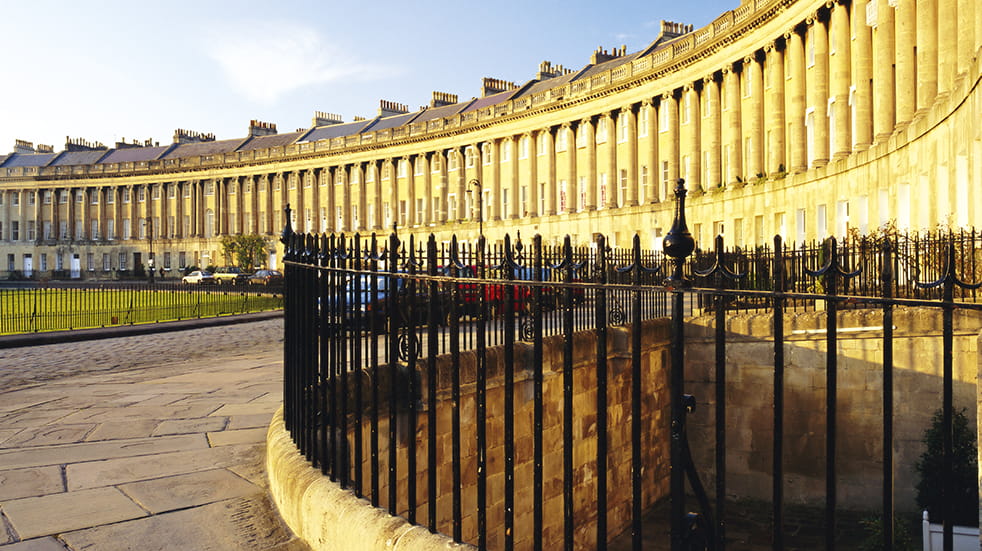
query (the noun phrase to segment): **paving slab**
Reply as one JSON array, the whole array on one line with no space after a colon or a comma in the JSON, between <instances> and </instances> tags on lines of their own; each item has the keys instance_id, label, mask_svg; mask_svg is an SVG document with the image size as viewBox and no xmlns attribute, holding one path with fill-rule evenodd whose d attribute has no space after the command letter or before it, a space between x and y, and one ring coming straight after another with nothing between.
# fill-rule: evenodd
<instances>
[{"instance_id":1,"label":"paving slab","mask_svg":"<svg viewBox=\"0 0 982 551\"><path fill-rule=\"evenodd\" d=\"M61 425L48 425L41 427L24 429L4 442L4 447L14 447L37 446L54 444L75 443L84 441L87 435L93 431L96 426L95 424Z\"/></svg>"},{"instance_id":2,"label":"paving slab","mask_svg":"<svg viewBox=\"0 0 982 551\"><path fill-rule=\"evenodd\" d=\"M7 501L3 502L3 511L21 540L56 534L66 531L123 521L145 516L147 512L119 490L115 488L98 488L96 489L62 493Z\"/></svg>"},{"instance_id":3,"label":"paving slab","mask_svg":"<svg viewBox=\"0 0 982 551\"><path fill-rule=\"evenodd\" d=\"M114 485L224 467L250 462L252 457L262 457L262 444L234 445L188 451L71 464L64 469L69 491L96 487Z\"/></svg>"},{"instance_id":4,"label":"paving slab","mask_svg":"<svg viewBox=\"0 0 982 551\"><path fill-rule=\"evenodd\" d=\"M87 436L86 441L92 442L97 441L111 440L134 439L150 437L160 420L154 419L136 419L125 421L111 421L97 424L96 428Z\"/></svg>"},{"instance_id":5,"label":"paving slab","mask_svg":"<svg viewBox=\"0 0 982 551\"><path fill-rule=\"evenodd\" d=\"M267 430L266 428L253 428L251 429L246 429L217 432L211 432L207 434L208 440L211 446L215 447L249 443L264 442Z\"/></svg>"},{"instance_id":6,"label":"paving slab","mask_svg":"<svg viewBox=\"0 0 982 551\"><path fill-rule=\"evenodd\" d=\"M149 418L156 419L170 418L181 419L204 417L212 413L218 406L211 404L202 404L198 405L141 406L136 405L123 408L110 408L104 407L88 409L76 412L61 420L66 423L99 422L127 419Z\"/></svg>"},{"instance_id":7,"label":"paving slab","mask_svg":"<svg viewBox=\"0 0 982 551\"><path fill-rule=\"evenodd\" d=\"M273 402L253 402L255 403L228 404L224 405L213 412L213 415L229 416L236 415L263 413L274 413L280 404Z\"/></svg>"},{"instance_id":8,"label":"paving slab","mask_svg":"<svg viewBox=\"0 0 982 551\"><path fill-rule=\"evenodd\" d=\"M220 431L225 429L228 423L228 418L216 416L210 417L188 419L166 420L161 422L153 431L152 436L199 433L203 432Z\"/></svg>"},{"instance_id":9,"label":"paving slab","mask_svg":"<svg viewBox=\"0 0 982 551\"><path fill-rule=\"evenodd\" d=\"M154 514L211 503L231 498L242 497L262 492L260 488L224 468L195 473L185 474L121 485L119 489L144 508Z\"/></svg>"},{"instance_id":10,"label":"paving slab","mask_svg":"<svg viewBox=\"0 0 982 551\"><path fill-rule=\"evenodd\" d=\"M44 537L27 541L0 546L0 550L5 551L66 551L65 546L60 543L56 538L48 537Z\"/></svg>"},{"instance_id":11,"label":"paving slab","mask_svg":"<svg viewBox=\"0 0 982 551\"><path fill-rule=\"evenodd\" d=\"M46 495L66 491L61 468L57 466L45 467L0 471L0 502L20 498Z\"/></svg>"},{"instance_id":12,"label":"paving slab","mask_svg":"<svg viewBox=\"0 0 982 551\"><path fill-rule=\"evenodd\" d=\"M234 430L250 428L264 428L268 427L272 419L272 414L266 413L261 413L257 414L251 414L230 416L228 425L225 430Z\"/></svg>"},{"instance_id":13,"label":"paving slab","mask_svg":"<svg viewBox=\"0 0 982 551\"><path fill-rule=\"evenodd\" d=\"M207 439L201 434L165 436L160 437L60 445L20 449L16 448L0 450L0 465L12 469L50 465L59 465L67 463L143 455L148 455L208 447Z\"/></svg>"},{"instance_id":14,"label":"paving slab","mask_svg":"<svg viewBox=\"0 0 982 551\"><path fill-rule=\"evenodd\" d=\"M122 549L299 551L307 546L292 536L268 501L263 457L266 427L281 397L282 319L230 327L84 342L40 345L0 354L0 551L116 551Z\"/></svg>"},{"instance_id":15,"label":"paving slab","mask_svg":"<svg viewBox=\"0 0 982 551\"><path fill-rule=\"evenodd\" d=\"M309 549L281 524L267 514L272 505L261 495L252 498L236 499L105 526L67 533L60 536L71 548L79 550L108 549L115 551L235 551L303 551ZM105 542L113 542L113 547L106 547Z\"/></svg>"}]
</instances>

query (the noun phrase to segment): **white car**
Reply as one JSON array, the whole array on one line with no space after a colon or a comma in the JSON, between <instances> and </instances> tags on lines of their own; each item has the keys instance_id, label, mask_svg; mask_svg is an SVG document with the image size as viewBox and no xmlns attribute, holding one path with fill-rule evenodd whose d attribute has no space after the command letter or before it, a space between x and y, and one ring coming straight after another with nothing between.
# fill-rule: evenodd
<instances>
[{"instance_id":1,"label":"white car","mask_svg":"<svg viewBox=\"0 0 982 551\"><path fill-rule=\"evenodd\" d=\"M182 283L187 284L215 284L215 278L210 272L202 270L196 270L187 275L182 278Z\"/></svg>"}]
</instances>

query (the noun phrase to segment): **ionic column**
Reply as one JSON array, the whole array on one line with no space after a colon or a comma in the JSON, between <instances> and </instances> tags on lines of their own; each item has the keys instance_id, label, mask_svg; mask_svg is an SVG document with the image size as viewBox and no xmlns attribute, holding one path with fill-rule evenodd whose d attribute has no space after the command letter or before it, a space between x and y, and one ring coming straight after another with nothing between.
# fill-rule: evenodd
<instances>
[{"instance_id":1,"label":"ionic column","mask_svg":"<svg viewBox=\"0 0 982 551\"><path fill-rule=\"evenodd\" d=\"M937 0L918 0L914 3L915 9L916 61L916 108L918 112L926 111L933 104L938 92L938 9Z\"/></svg>"},{"instance_id":2,"label":"ionic column","mask_svg":"<svg viewBox=\"0 0 982 551\"><path fill-rule=\"evenodd\" d=\"M660 187L659 184L660 173L659 158L659 139L657 121L658 121L657 110L653 98L646 98L642 103L641 109L648 109L647 124L646 128L649 147L642 153L642 158L646 160L648 168L648 189L643 201L649 203L657 203L661 198L659 192Z\"/></svg>"},{"instance_id":3,"label":"ionic column","mask_svg":"<svg viewBox=\"0 0 982 551\"><path fill-rule=\"evenodd\" d=\"M898 125L905 125L910 122L913 117L916 107L916 71L915 53L916 41L915 0L898 0L895 15L896 57L895 62L896 102L896 121Z\"/></svg>"},{"instance_id":4,"label":"ionic column","mask_svg":"<svg viewBox=\"0 0 982 551\"><path fill-rule=\"evenodd\" d=\"M682 109L688 110L685 114L680 112L681 117L688 119L688 134L685 140L685 147L681 154L683 159L687 154L690 160L688 175L682 175L687 179L686 183L694 189L698 189L703 186L702 177L702 155L700 129L701 110L699 89L695 83L687 83L684 88L685 97Z\"/></svg>"},{"instance_id":5,"label":"ionic column","mask_svg":"<svg viewBox=\"0 0 982 551\"><path fill-rule=\"evenodd\" d=\"M337 178L340 182L341 200L341 220L343 227L343 231L350 232L354 231L351 213L353 204L351 189L351 176L349 172L349 165L342 165L337 167Z\"/></svg>"},{"instance_id":6,"label":"ionic column","mask_svg":"<svg viewBox=\"0 0 982 551\"><path fill-rule=\"evenodd\" d=\"M627 177L628 181L627 192L627 196L625 199L625 206L636 206L639 202L639 188L640 184L638 176L638 152L639 144L638 139L637 116L633 106L629 106L621 109L618 117L627 127L627 140L626 144L627 154ZM638 106L639 109L644 107Z\"/></svg>"},{"instance_id":7,"label":"ionic column","mask_svg":"<svg viewBox=\"0 0 982 551\"><path fill-rule=\"evenodd\" d=\"M529 204L527 211L523 216L535 217L539 216L538 202L539 190L538 153L539 149L538 145L539 141L542 137L542 131L532 131L529 135L530 142L529 163Z\"/></svg>"},{"instance_id":8,"label":"ionic column","mask_svg":"<svg viewBox=\"0 0 982 551\"><path fill-rule=\"evenodd\" d=\"M519 199L520 195L519 153L520 143L520 136L510 136L512 153L511 160L511 177L508 209L509 213L508 215L509 219L517 219L521 216ZM483 196L482 198L482 207L483 205Z\"/></svg>"},{"instance_id":9,"label":"ionic column","mask_svg":"<svg viewBox=\"0 0 982 551\"><path fill-rule=\"evenodd\" d=\"M957 73L958 40L957 29L957 0L938 0L938 22L939 28L938 32L939 38L938 56L939 78L939 93L944 94L952 91Z\"/></svg>"},{"instance_id":10,"label":"ionic column","mask_svg":"<svg viewBox=\"0 0 982 551\"><path fill-rule=\"evenodd\" d=\"M740 72L741 66L738 62L724 67L722 71L723 83L723 93L726 97L727 110L723 112L724 157L728 165L727 173L723 175L727 184L735 183L743 177L742 111L740 87Z\"/></svg>"},{"instance_id":11,"label":"ionic column","mask_svg":"<svg viewBox=\"0 0 982 551\"><path fill-rule=\"evenodd\" d=\"M60 218L59 199L60 188L51 188L52 199L49 208L50 215L49 216L49 220L51 220L51 230L53 240L57 240L61 237L58 235ZM134 203L135 205L135 197L133 197ZM38 227L38 231L42 230Z\"/></svg>"},{"instance_id":12,"label":"ionic column","mask_svg":"<svg viewBox=\"0 0 982 551\"><path fill-rule=\"evenodd\" d=\"M679 136L680 132L679 125L679 112L678 103L682 90L677 89L662 95L661 100L660 109L667 109L667 121L668 127L666 141L668 148L665 152L666 157L663 162L667 161L668 165L668 180L673 181L678 180L680 173L680 153Z\"/></svg>"},{"instance_id":13,"label":"ionic column","mask_svg":"<svg viewBox=\"0 0 982 551\"><path fill-rule=\"evenodd\" d=\"M448 198L449 188L448 169L449 153L445 151L436 153L441 156L440 167L440 181L438 184L438 201L439 201L437 217L440 224L444 224L448 222L449 208Z\"/></svg>"},{"instance_id":14,"label":"ionic column","mask_svg":"<svg viewBox=\"0 0 982 551\"><path fill-rule=\"evenodd\" d=\"M466 171L466 161L465 148L459 147L452 150L457 162L458 170L455 184L457 196L458 209L457 216L458 220L463 220L467 219L467 214L465 208L465 201L467 184Z\"/></svg>"},{"instance_id":15,"label":"ionic column","mask_svg":"<svg viewBox=\"0 0 982 551\"><path fill-rule=\"evenodd\" d=\"M578 149L576 144L576 140L579 132L578 123L574 122L570 123L565 123L560 131L567 132L567 188L566 205L564 213L574 213L577 209L578 185L577 181L578 175L577 165Z\"/></svg>"},{"instance_id":16,"label":"ionic column","mask_svg":"<svg viewBox=\"0 0 982 551\"><path fill-rule=\"evenodd\" d=\"M719 83L715 74L703 78L703 100L707 105L708 115L705 119L706 123L702 125L702 132L701 145L705 155L708 151L708 166L705 167L709 181L703 183L706 188L724 183L721 174L721 116Z\"/></svg>"},{"instance_id":17,"label":"ionic column","mask_svg":"<svg viewBox=\"0 0 982 551\"><path fill-rule=\"evenodd\" d=\"M76 237L75 234L75 219L76 213L75 188L68 188L64 191L68 194L68 199L66 213L67 218L66 229L66 236L59 236L60 238L64 238L70 241L74 241Z\"/></svg>"},{"instance_id":18,"label":"ionic column","mask_svg":"<svg viewBox=\"0 0 982 551\"><path fill-rule=\"evenodd\" d=\"M617 127L617 119L613 111L600 115L606 118L607 132L608 165L607 170L608 174L606 195L603 207L609 209L617 208L618 204L619 182L617 147L618 132Z\"/></svg>"},{"instance_id":19,"label":"ionic column","mask_svg":"<svg viewBox=\"0 0 982 551\"><path fill-rule=\"evenodd\" d=\"M765 172L771 176L787 170L785 136L786 131L784 114L785 110L784 45L783 39L780 38L765 45L764 49L765 61L765 77L768 84L769 93L765 98L765 133L767 156L765 164Z\"/></svg>"},{"instance_id":20,"label":"ionic column","mask_svg":"<svg viewBox=\"0 0 982 551\"><path fill-rule=\"evenodd\" d=\"M866 7L863 2L853 2L849 5L852 12L850 18L853 36L851 54L852 76L852 82L855 89L852 94L851 117L853 136L853 151L860 151L868 149L873 142L873 91L871 81L873 77L872 46L872 30L867 24Z\"/></svg>"},{"instance_id":21,"label":"ionic column","mask_svg":"<svg viewBox=\"0 0 982 551\"><path fill-rule=\"evenodd\" d=\"M548 216L552 216L556 214L557 178L556 163L555 138L554 132L556 131L554 127L549 127L543 133L542 137L545 141L546 155L545 212L540 214Z\"/></svg>"},{"instance_id":22,"label":"ionic column","mask_svg":"<svg viewBox=\"0 0 982 551\"><path fill-rule=\"evenodd\" d=\"M787 46L787 61L790 71L790 80L787 92L787 116L788 134L787 139L790 145L789 158L789 172L801 172L807 170L808 166L805 120L806 94L805 54L801 27L797 27L784 35Z\"/></svg>"},{"instance_id":23,"label":"ionic column","mask_svg":"<svg viewBox=\"0 0 982 551\"><path fill-rule=\"evenodd\" d=\"M403 157L402 162L405 164L407 172L406 181L406 201L407 205L406 216L404 223L405 227L412 227L418 225L415 213L415 168L414 166L415 156L410 155Z\"/></svg>"},{"instance_id":24,"label":"ionic column","mask_svg":"<svg viewBox=\"0 0 982 551\"><path fill-rule=\"evenodd\" d=\"M814 65L812 69L812 77L807 80L809 104L815 109L814 124L814 153L813 166L822 166L828 163L829 157L829 118L830 114L828 108L829 86L829 65L828 30L826 26L827 13L823 8L808 18L814 49Z\"/></svg>"},{"instance_id":25,"label":"ionic column","mask_svg":"<svg viewBox=\"0 0 982 551\"><path fill-rule=\"evenodd\" d=\"M976 52L975 29L975 11L982 9L978 4L979 0L958 0L957 8L958 16L956 23L957 29L957 63L956 76L966 72L970 69Z\"/></svg>"},{"instance_id":26,"label":"ionic column","mask_svg":"<svg viewBox=\"0 0 982 551\"><path fill-rule=\"evenodd\" d=\"M433 202L434 194L430 162L431 152L427 152L418 156L416 162L421 163L421 168L423 180L422 184L423 206L421 214L422 218L416 222L421 225L432 225L435 221L433 210Z\"/></svg>"},{"instance_id":27,"label":"ionic column","mask_svg":"<svg viewBox=\"0 0 982 551\"><path fill-rule=\"evenodd\" d=\"M591 211L596 209L597 203L597 174L596 151L596 141L594 121L590 118L581 120L580 125L579 132L584 133L585 139L586 159L585 192L584 210Z\"/></svg>"},{"instance_id":28,"label":"ionic column","mask_svg":"<svg viewBox=\"0 0 982 551\"><path fill-rule=\"evenodd\" d=\"M895 51L895 21L893 8L888 5L889 0L872 0L877 2L877 18L876 25L873 30L873 74L874 84L873 107L874 141L879 142L887 140L894 131L896 118L896 106L895 102L896 90L894 73Z\"/></svg>"},{"instance_id":29,"label":"ionic column","mask_svg":"<svg viewBox=\"0 0 982 551\"><path fill-rule=\"evenodd\" d=\"M831 115L834 127L834 140L830 154L836 159L848 156L850 152L852 139L851 134L849 96L851 80L850 46L851 36L848 7L841 2L837 2L833 5L830 20L831 42L834 46L834 54L830 56L830 93L834 101Z\"/></svg>"},{"instance_id":30,"label":"ionic column","mask_svg":"<svg viewBox=\"0 0 982 551\"><path fill-rule=\"evenodd\" d=\"M760 61L756 52L751 56L744 58L744 78L750 78L750 89L749 108L745 116L745 127L748 149L746 153L747 161L746 169L748 176L753 177L764 172L763 167L763 149L762 145L763 117L763 81Z\"/></svg>"},{"instance_id":31,"label":"ionic column","mask_svg":"<svg viewBox=\"0 0 982 551\"><path fill-rule=\"evenodd\" d=\"M96 188L82 188L82 198L83 202L82 207L82 236L91 241L95 239L95 232L92 231L92 223L95 218L93 214L93 210L92 200L94 196L98 200L98 196L94 195Z\"/></svg>"}]
</instances>

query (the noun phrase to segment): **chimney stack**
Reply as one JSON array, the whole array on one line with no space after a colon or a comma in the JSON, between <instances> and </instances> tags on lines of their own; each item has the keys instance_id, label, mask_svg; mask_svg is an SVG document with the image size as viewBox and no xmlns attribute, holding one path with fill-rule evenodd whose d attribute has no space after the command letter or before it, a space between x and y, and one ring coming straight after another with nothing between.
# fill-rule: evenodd
<instances>
[{"instance_id":1,"label":"chimney stack","mask_svg":"<svg viewBox=\"0 0 982 551\"><path fill-rule=\"evenodd\" d=\"M386 117L396 115L405 114L409 112L408 106L407 105L380 99L380 106L377 114L382 117Z\"/></svg>"},{"instance_id":2,"label":"chimney stack","mask_svg":"<svg viewBox=\"0 0 982 551\"><path fill-rule=\"evenodd\" d=\"M482 97L485 97L517 88L515 83L494 78L486 77L482 79Z\"/></svg>"},{"instance_id":3,"label":"chimney stack","mask_svg":"<svg viewBox=\"0 0 982 551\"><path fill-rule=\"evenodd\" d=\"M272 135L277 135L277 128L275 123L265 122L253 119L250 122L248 133L248 137L254 137Z\"/></svg>"},{"instance_id":4,"label":"chimney stack","mask_svg":"<svg viewBox=\"0 0 982 551\"><path fill-rule=\"evenodd\" d=\"M328 113L320 111L315 111L312 124L315 127L326 126L343 123L343 119L339 114Z\"/></svg>"}]
</instances>

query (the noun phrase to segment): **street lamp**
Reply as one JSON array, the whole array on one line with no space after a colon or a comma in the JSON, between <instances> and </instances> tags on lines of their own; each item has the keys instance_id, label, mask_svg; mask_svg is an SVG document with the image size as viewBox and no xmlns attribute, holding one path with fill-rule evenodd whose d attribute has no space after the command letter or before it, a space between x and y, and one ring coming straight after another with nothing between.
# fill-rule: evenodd
<instances>
[{"instance_id":1,"label":"street lamp","mask_svg":"<svg viewBox=\"0 0 982 551\"><path fill-rule=\"evenodd\" d=\"M473 179L468 182L468 185L473 186L477 189L477 215L479 226L479 237L483 242L483 188L481 183L478 179ZM466 192L471 193L470 188Z\"/></svg>"},{"instance_id":2,"label":"street lamp","mask_svg":"<svg viewBox=\"0 0 982 551\"><path fill-rule=\"evenodd\" d=\"M147 234L149 247L148 259L149 275L149 282L152 286L154 282L154 264L153 241L153 218L148 216L146 219Z\"/></svg>"}]
</instances>

